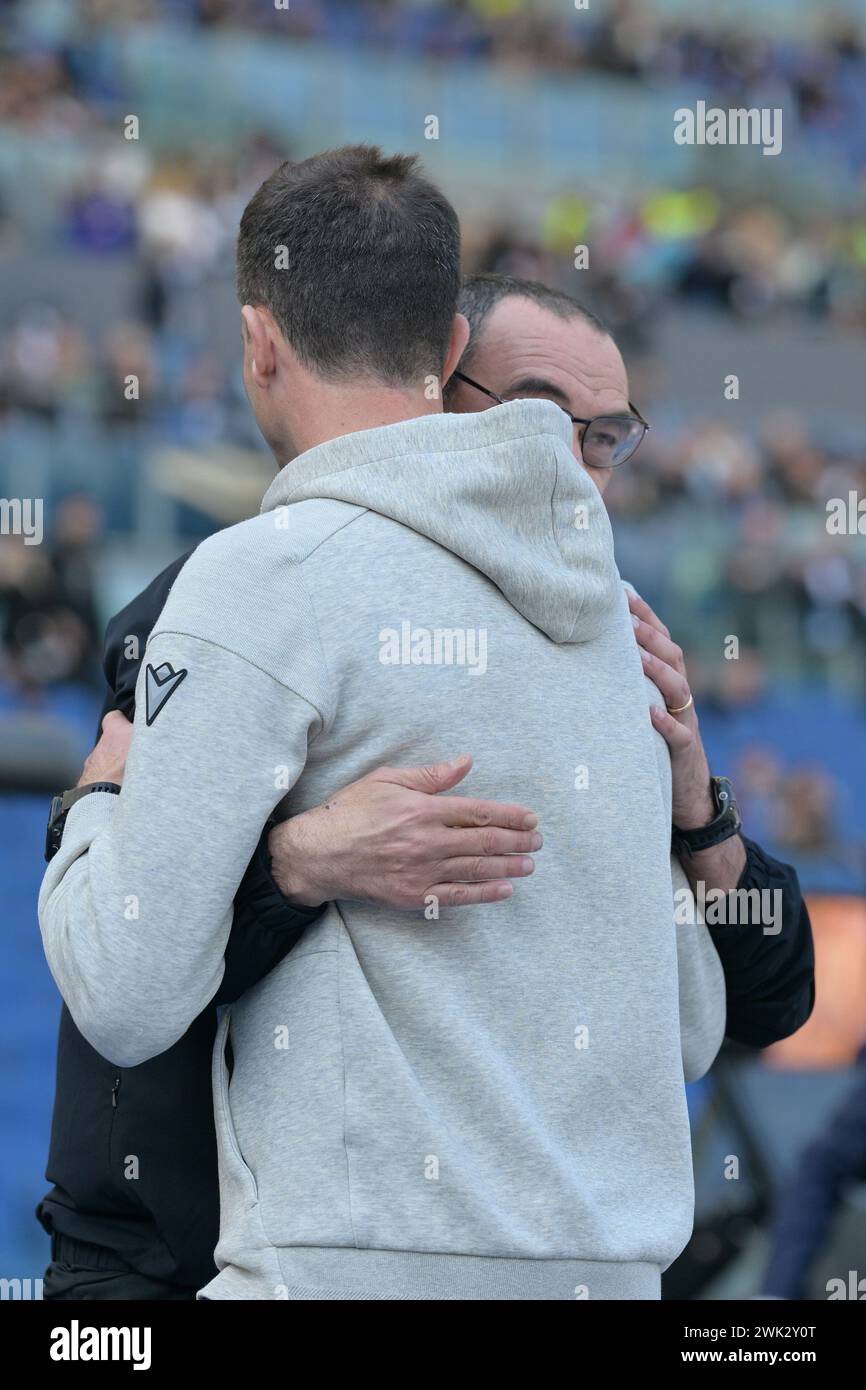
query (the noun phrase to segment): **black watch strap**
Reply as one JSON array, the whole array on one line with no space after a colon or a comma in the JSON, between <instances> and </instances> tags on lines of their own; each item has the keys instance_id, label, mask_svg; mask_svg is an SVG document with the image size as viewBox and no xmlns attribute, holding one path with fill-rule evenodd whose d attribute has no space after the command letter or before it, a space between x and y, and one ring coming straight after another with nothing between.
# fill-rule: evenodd
<instances>
[{"instance_id":1,"label":"black watch strap","mask_svg":"<svg viewBox=\"0 0 866 1390\"><path fill-rule=\"evenodd\" d=\"M121 788L119 784L105 781L92 783L66 791L52 798L47 827L44 859L49 862L59 850L66 819L70 809L80 799L93 792L105 792L119 795Z\"/></svg>"},{"instance_id":2,"label":"black watch strap","mask_svg":"<svg viewBox=\"0 0 866 1390\"><path fill-rule=\"evenodd\" d=\"M678 856L684 853L689 855L715 846L732 837L739 832L742 822L731 782L726 777L711 777L711 788L717 811L715 818L706 826L685 830L674 826L672 830L672 852Z\"/></svg>"}]
</instances>

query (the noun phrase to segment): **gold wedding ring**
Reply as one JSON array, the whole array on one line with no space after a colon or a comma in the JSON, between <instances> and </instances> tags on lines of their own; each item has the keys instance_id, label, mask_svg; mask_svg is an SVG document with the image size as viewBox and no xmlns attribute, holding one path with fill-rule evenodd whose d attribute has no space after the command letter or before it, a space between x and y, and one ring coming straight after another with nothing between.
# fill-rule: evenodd
<instances>
[{"instance_id":1,"label":"gold wedding ring","mask_svg":"<svg viewBox=\"0 0 866 1390\"><path fill-rule=\"evenodd\" d=\"M674 715L682 713L689 709L694 703L692 694L691 693L688 700L683 706L674 708L670 707L666 707L668 713Z\"/></svg>"}]
</instances>

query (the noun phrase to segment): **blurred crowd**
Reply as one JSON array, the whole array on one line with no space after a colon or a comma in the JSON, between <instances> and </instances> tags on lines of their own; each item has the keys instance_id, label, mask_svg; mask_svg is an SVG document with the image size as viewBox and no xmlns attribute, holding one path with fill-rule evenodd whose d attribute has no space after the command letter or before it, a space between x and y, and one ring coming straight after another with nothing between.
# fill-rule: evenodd
<instances>
[{"instance_id":1,"label":"blurred crowd","mask_svg":"<svg viewBox=\"0 0 866 1390\"><path fill-rule=\"evenodd\" d=\"M337 47L371 48L452 61L489 62L520 70L571 73L599 72L654 85L694 80L708 87L726 105L765 104L769 96L795 114L805 129L845 142L853 165L861 168L866 157L866 133L856 118L863 113L866 47L860 26L839 7L829 7L805 33L787 24L729 24L716 9L700 12L684 4L673 11L650 0L611 0L610 4L578 6L535 0L289 0L283 5L264 0L78 0L70 9L77 19L69 48L58 54L52 73L49 54L34 54L41 71L19 69L0 106L5 113L33 119L46 105L83 122L88 112L75 101L76 85L90 76L99 78L99 86L86 95L104 99L111 91L104 70L82 59L81 45L100 26L116 23L163 21L206 29L249 29L282 34L296 41L315 40ZM5 0L10 11L25 0ZM776 18L784 17L784 7L776 6Z\"/></svg>"},{"instance_id":2,"label":"blurred crowd","mask_svg":"<svg viewBox=\"0 0 866 1390\"><path fill-rule=\"evenodd\" d=\"M739 635L741 646L763 652L763 667L795 681L845 672L857 691L866 691L866 548L862 535L828 533L826 500L866 496L866 440L856 447L848 440L813 436L803 419L793 412L766 416L756 436L718 420L702 419L652 431L633 464L617 473L610 488L610 506L621 527L630 522L638 534L655 535L656 578L693 628L699 649L701 626L723 611L729 631ZM726 662L712 676L713 687L732 700L753 695L758 672L741 660ZM717 632L709 633L718 650Z\"/></svg>"},{"instance_id":3,"label":"blurred crowd","mask_svg":"<svg viewBox=\"0 0 866 1390\"><path fill-rule=\"evenodd\" d=\"M335 49L372 47L542 69L553 68L640 80L656 91L668 84L679 101L691 81L707 99L726 105L783 105L815 139L803 157L814 166L845 151L849 182L866 171L866 42L853 21L830 10L807 37L720 24L684 11L668 18L649 0L622 0L587 10L515 0L295 0L285 9L257 0L77 0L65 9L63 22L40 23L40 8L0 0L9 21L6 42L0 41L0 127L50 139L60 131L91 153L72 173L59 164L39 171L39 224L47 242L93 255L136 254L151 271L155 312L167 278L200 277L222 258L228 264L238 212L265 169L293 153L291 133L242 135L236 140L154 151L143 141L118 141L117 131L126 111L123 66L110 40L135 22L158 21L184 26L274 29L293 43L317 38ZM559 278L570 273L575 245L591 245L594 287L615 326L638 321L659 296L709 304L735 316L760 317L793 309L844 327L866 326L866 217L861 204L840 198L832 215L795 187L737 198L710 186L680 187L657 182L644 168L638 192L610 184L564 189L537 207L536 225L528 230L494 222L477 232L488 243L476 253L487 266ZM34 234L14 205L19 194L0 164L0 247Z\"/></svg>"},{"instance_id":4,"label":"blurred crowd","mask_svg":"<svg viewBox=\"0 0 866 1390\"><path fill-rule=\"evenodd\" d=\"M73 170L44 168L21 193L0 160L0 246L29 276L26 295L0 331L0 496L35 490L45 494L47 543L38 547L5 535L0 542L0 681L31 698L63 682L99 685L99 540L139 532L146 465L159 448L185 449L205 458L219 446L261 449L242 388L229 318L234 237L240 212L257 184L280 160L296 153L291 133L249 132L193 150L117 140L123 96L104 32L135 21L280 30L291 38L563 71L584 71L655 85L698 79L722 103L786 103L813 138L843 148L853 172L866 168L866 52L853 25L827 13L813 38L712 25L683 11L669 20L639 0L625 0L583 11L510 0L292 1L287 10L251 0L84 0L60 10L0 0L0 16L11 20L0 43L0 132L71 136L88 157ZM866 557L862 537L827 533L825 499L866 495L866 434L841 421L837 432L793 410L748 428L706 412L687 418L659 369L654 325L672 305L749 323L774 318L797 332L819 321L855 345L866 327L866 216L840 208L833 215L776 189L735 199L711 186L674 187L650 178L638 189L621 184L564 189L539 207L533 228L491 215L465 218L465 268L505 271L574 289L574 247L591 247L590 267L579 278L584 299L614 331L630 365L633 395L654 426L637 456L614 480L609 493L624 573L656 599L689 656L690 676L702 709L724 713L748 707L775 685L817 682L861 697L866 691ZM782 770L761 744L742 772L774 844L821 855L834 836L834 792L825 775L805 767ZM72 268L110 276L116 307L91 319L42 288L42 258L61 250ZM175 509L177 551L221 522ZM738 660L719 656L725 633L738 634ZM39 236L34 239L27 206L37 208Z\"/></svg>"},{"instance_id":5,"label":"blurred crowd","mask_svg":"<svg viewBox=\"0 0 866 1390\"><path fill-rule=\"evenodd\" d=\"M23 537L4 536L0 545L0 683L17 690L32 703L46 687L76 682L101 692L100 660L102 631L96 602L95 547L102 526L99 508L89 497L69 496L57 507L51 538L44 544L29 546Z\"/></svg>"}]
</instances>

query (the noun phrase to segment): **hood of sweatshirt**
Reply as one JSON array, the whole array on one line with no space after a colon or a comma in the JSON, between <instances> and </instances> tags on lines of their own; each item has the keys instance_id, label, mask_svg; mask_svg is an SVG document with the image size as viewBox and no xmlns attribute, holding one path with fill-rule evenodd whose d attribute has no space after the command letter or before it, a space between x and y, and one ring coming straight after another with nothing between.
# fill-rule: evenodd
<instances>
[{"instance_id":1,"label":"hood of sweatshirt","mask_svg":"<svg viewBox=\"0 0 866 1390\"><path fill-rule=\"evenodd\" d=\"M622 602L609 519L596 485L571 454L572 422L553 402L517 400L476 414L435 414L338 437L307 451L283 467L264 495L261 512L312 499L334 499L377 512L433 540L487 576L518 612L555 642L582 642L596 637Z\"/></svg>"}]
</instances>

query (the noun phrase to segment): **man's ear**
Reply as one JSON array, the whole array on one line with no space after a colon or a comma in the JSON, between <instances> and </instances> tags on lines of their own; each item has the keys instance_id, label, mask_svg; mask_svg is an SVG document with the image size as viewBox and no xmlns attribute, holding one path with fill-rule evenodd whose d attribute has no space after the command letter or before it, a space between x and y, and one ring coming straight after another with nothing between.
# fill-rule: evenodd
<instances>
[{"instance_id":1,"label":"man's ear","mask_svg":"<svg viewBox=\"0 0 866 1390\"><path fill-rule=\"evenodd\" d=\"M253 381L261 389L266 389L271 383L276 367L276 346L269 317L264 310L246 304L241 311L245 361Z\"/></svg>"},{"instance_id":2,"label":"man's ear","mask_svg":"<svg viewBox=\"0 0 866 1390\"><path fill-rule=\"evenodd\" d=\"M450 344L443 368L442 379L443 388L448 381L459 362L468 343L470 334L470 327L468 321L464 315L457 313L454 317L452 327Z\"/></svg>"}]
</instances>

